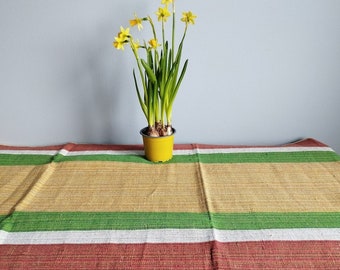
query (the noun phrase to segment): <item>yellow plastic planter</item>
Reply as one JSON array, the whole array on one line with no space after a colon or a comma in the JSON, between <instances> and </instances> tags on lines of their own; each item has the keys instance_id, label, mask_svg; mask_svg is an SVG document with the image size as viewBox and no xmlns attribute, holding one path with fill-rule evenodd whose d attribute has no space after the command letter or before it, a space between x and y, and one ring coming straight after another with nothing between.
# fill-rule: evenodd
<instances>
[{"instance_id":1,"label":"yellow plastic planter","mask_svg":"<svg viewBox=\"0 0 340 270\"><path fill-rule=\"evenodd\" d=\"M168 136L156 137L152 137L145 134L147 127L143 128L140 132L143 138L144 150L146 158L150 161L155 162L164 162L169 160L172 158L173 154L174 139L175 129L173 129L173 134Z\"/></svg>"}]
</instances>

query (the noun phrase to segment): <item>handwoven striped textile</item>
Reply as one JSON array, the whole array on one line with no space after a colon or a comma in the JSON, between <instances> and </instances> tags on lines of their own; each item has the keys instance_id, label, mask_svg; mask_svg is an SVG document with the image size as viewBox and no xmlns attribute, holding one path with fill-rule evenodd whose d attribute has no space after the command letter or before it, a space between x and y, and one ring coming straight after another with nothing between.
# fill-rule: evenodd
<instances>
[{"instance_id":1,"label":"handwoven striped textile","mask_svg":"<svg viewBox=\"0 0 340 270\"><path fill-rule=\"evenodd\" d=\"M340 269L340 156L326 145L313 139L307 139L292 144L266 147L207 145L191 144L175 146L173 159L165 163L151 163L144 158L142 146L71 144L47 147L20 147L0 146L0 269L240 269L244 270L261 269Z\"/></svg>"}]
</instances>

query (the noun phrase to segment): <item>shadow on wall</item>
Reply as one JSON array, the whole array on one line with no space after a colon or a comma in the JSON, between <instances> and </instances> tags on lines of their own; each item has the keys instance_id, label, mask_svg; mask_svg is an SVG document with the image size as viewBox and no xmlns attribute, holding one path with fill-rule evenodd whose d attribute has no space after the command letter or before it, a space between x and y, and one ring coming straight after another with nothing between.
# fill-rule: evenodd
<instances>
[{"instance_id":1,"label":"shadow on wall","mask_svg":"<svg viewBox=\"0 0 340 270\"><path fill-rule=\"evenodd\" d=\"M121 25L128 26L129 19L133 18L134 11L143 14L147 13L145 4L127 3L125 7L120 3L112 3L112 14L106 14L91 31L86 32L78 43L73 56L75 61L66 60L70 65L63 68L62 73L66 74L67 87L71 93L65 93L67 97L72 97L71 106L75 106L70 111L76 115L72 118L76 120L77 132L77 136L83 143L110 143L119 144L134 143L139 137L139 129L143 127L138 123L141 116L141 112L137 100L134 87L132 75L132 70L135 64L132 53L127 47L125 52L118 51L112 46L112 42L117 34ZM62 59L60 65L64 64Z\"/></svg>"},{"instance_id":2,"label":"shadow on wall","mask_svg":"<svg viewBox=\"0 0 340 270\"><path fill-rule=\"evenodd\" d=\"M85 142L90 143L125 143L121 140L125 135L125 130L127 123L134 124L136 121L137 108L129 103L129 99L135 99L134 89L131 89L130 93L126 93L125 89L128 82L124 81L124 77L131 74L125 74L127 68L127 64L122 57L118 57L119 52L115 52L111 45L114 35L115 29L110 29L106 26L98 30L95 36L88 42L84 42L84 47L78 48L82 51L81 55L72 67L68 67L70 74L69 80L70 88L74 91L73 95L75 107L73 112L77 114L77 125L80 133L79 137ZM107 40L103 39L99 45L100 36L109 36L107 33L111 34Z\"/></svg>"}]
</instances>

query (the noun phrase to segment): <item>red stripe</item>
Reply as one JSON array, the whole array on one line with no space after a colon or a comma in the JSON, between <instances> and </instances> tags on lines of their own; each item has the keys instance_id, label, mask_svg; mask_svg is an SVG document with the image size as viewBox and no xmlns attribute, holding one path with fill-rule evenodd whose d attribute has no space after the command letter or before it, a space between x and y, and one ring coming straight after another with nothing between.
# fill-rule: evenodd
<instances>
[{"instance_id":1,"label":"red stripe","mask_svg":"<svg viewBox=\"0 0 340 270\"><path fill-rule=\"evenodd\" d=\"M196 244L126 244L61 245L6 245L0 246L0 269L120 269L238 269L323 269L340 269L340 242L336 241L292 241L286 242L275 241L271 242L254 242L220 243L216 242Z\"/></svg>"},{"instance_id":2,"label":"red stripe","mask_svg":"<svg viewBox=\"0 0 340 270\"><path fill-rule=\"evenodd\" d=\"M207 149L236 148L267 148L288 147L329 147L329 146L323 143L311 138L307 138L309 139L305 139L291 143L287 144L277 145L249 145L218 145L202 144L192 145L196 147L191 147L194 148Z\"/></svg>"},{"instance_id":3,"label":"red stripe","mask_svg":"<svg viewBox=\"0 0 340 270\"><path fill-rule=\"evenodd\" d=\"M135 150L143 150L143 145L119 145L97 144L79 144L69 143L64 145L44 146L37 147L21 146L12 146L0 145L0 150L55 150L57 151L63 149L70 151L103 151L110 150L114 151ZM198 148L202 149L241 148L255 148L266 147L271 148L280 147L280 145L272 146L260 146L238 145L222 145L200 144L175 144L174 149L177 150L189 150ZM306 139L293 143L281 145L281 146L286 147L328 147L327 145L313 139Z\"/></svg>"},{"instance_id":4,"label":"red stripe","mask_svg":"<svg viewBox=\"0 0 340 270\"><path fill-rule=\"evenodd\" d=\"M53 151L57 151L62 149L64 145L60 145L44 146L30 147L32 146L14 146L0 145L0 150L35 150L49 151L49 150Z\"/></svg>"},{"instance_id":5,"label":"red stripe","mask_svg":"<svg viewBox=\"0 0 340 270\"><path fill-rule=\"evenodd\" d=\"M54 151L58 151L64 149L70 151L92 151L119 150L143 150L143 146L141 145L115 145L85 144L81 144L67 143L69 144L62 145L42 146L38 147L22 146L12 146L0 145L0 150L25 150L40 151L38 150L47 151L51 150Z\"/></svg>"},{"instance_id":6,"label":"red stripe","mask_svg":"<svg viewBox=\"0 0 340 270\"><path fill-rule=\"evenodd\" d=\"M75 144L69 143L62 148L69 151L124 151L128 150L130 151L139 150L143 150L143 146L141 145L116 145L96 144Z\"/></svg>"},{"instance_id":7,"label":"red stripe","mask_svg":"<svg viewBox=\"0 0 340 270\"><path fill-rule=\"evenodd\" d=\"M298 146L305 147L329 147L329 146L321 142L311 138L306 138L308 139L305 139L288 144L282 146L285 146L290 147L290 146L294 147Z\"/></svg>"}]
</instances>

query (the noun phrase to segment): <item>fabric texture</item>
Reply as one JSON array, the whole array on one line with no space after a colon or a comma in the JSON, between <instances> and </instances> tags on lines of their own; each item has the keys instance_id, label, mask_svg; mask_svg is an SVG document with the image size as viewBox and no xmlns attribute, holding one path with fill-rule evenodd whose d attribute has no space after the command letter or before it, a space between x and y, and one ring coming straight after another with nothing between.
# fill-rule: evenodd
<instances>
[{"instance_id":1,"label":"fabric texture","mask_svg":"<svg viewBox=\"0 0 340 270\"><path fill-rule=\"evenodd\" d=\"M0 146L0 269L324 269L340 269L340 156L326 145L313 139L306 139L295 143L279 146L233 146L188 144L175 146L173 159L165 163L152 163L144 159L142 145L109 145L71 144L42 147L22 147Z\"/></svg>"}]
</instances>

